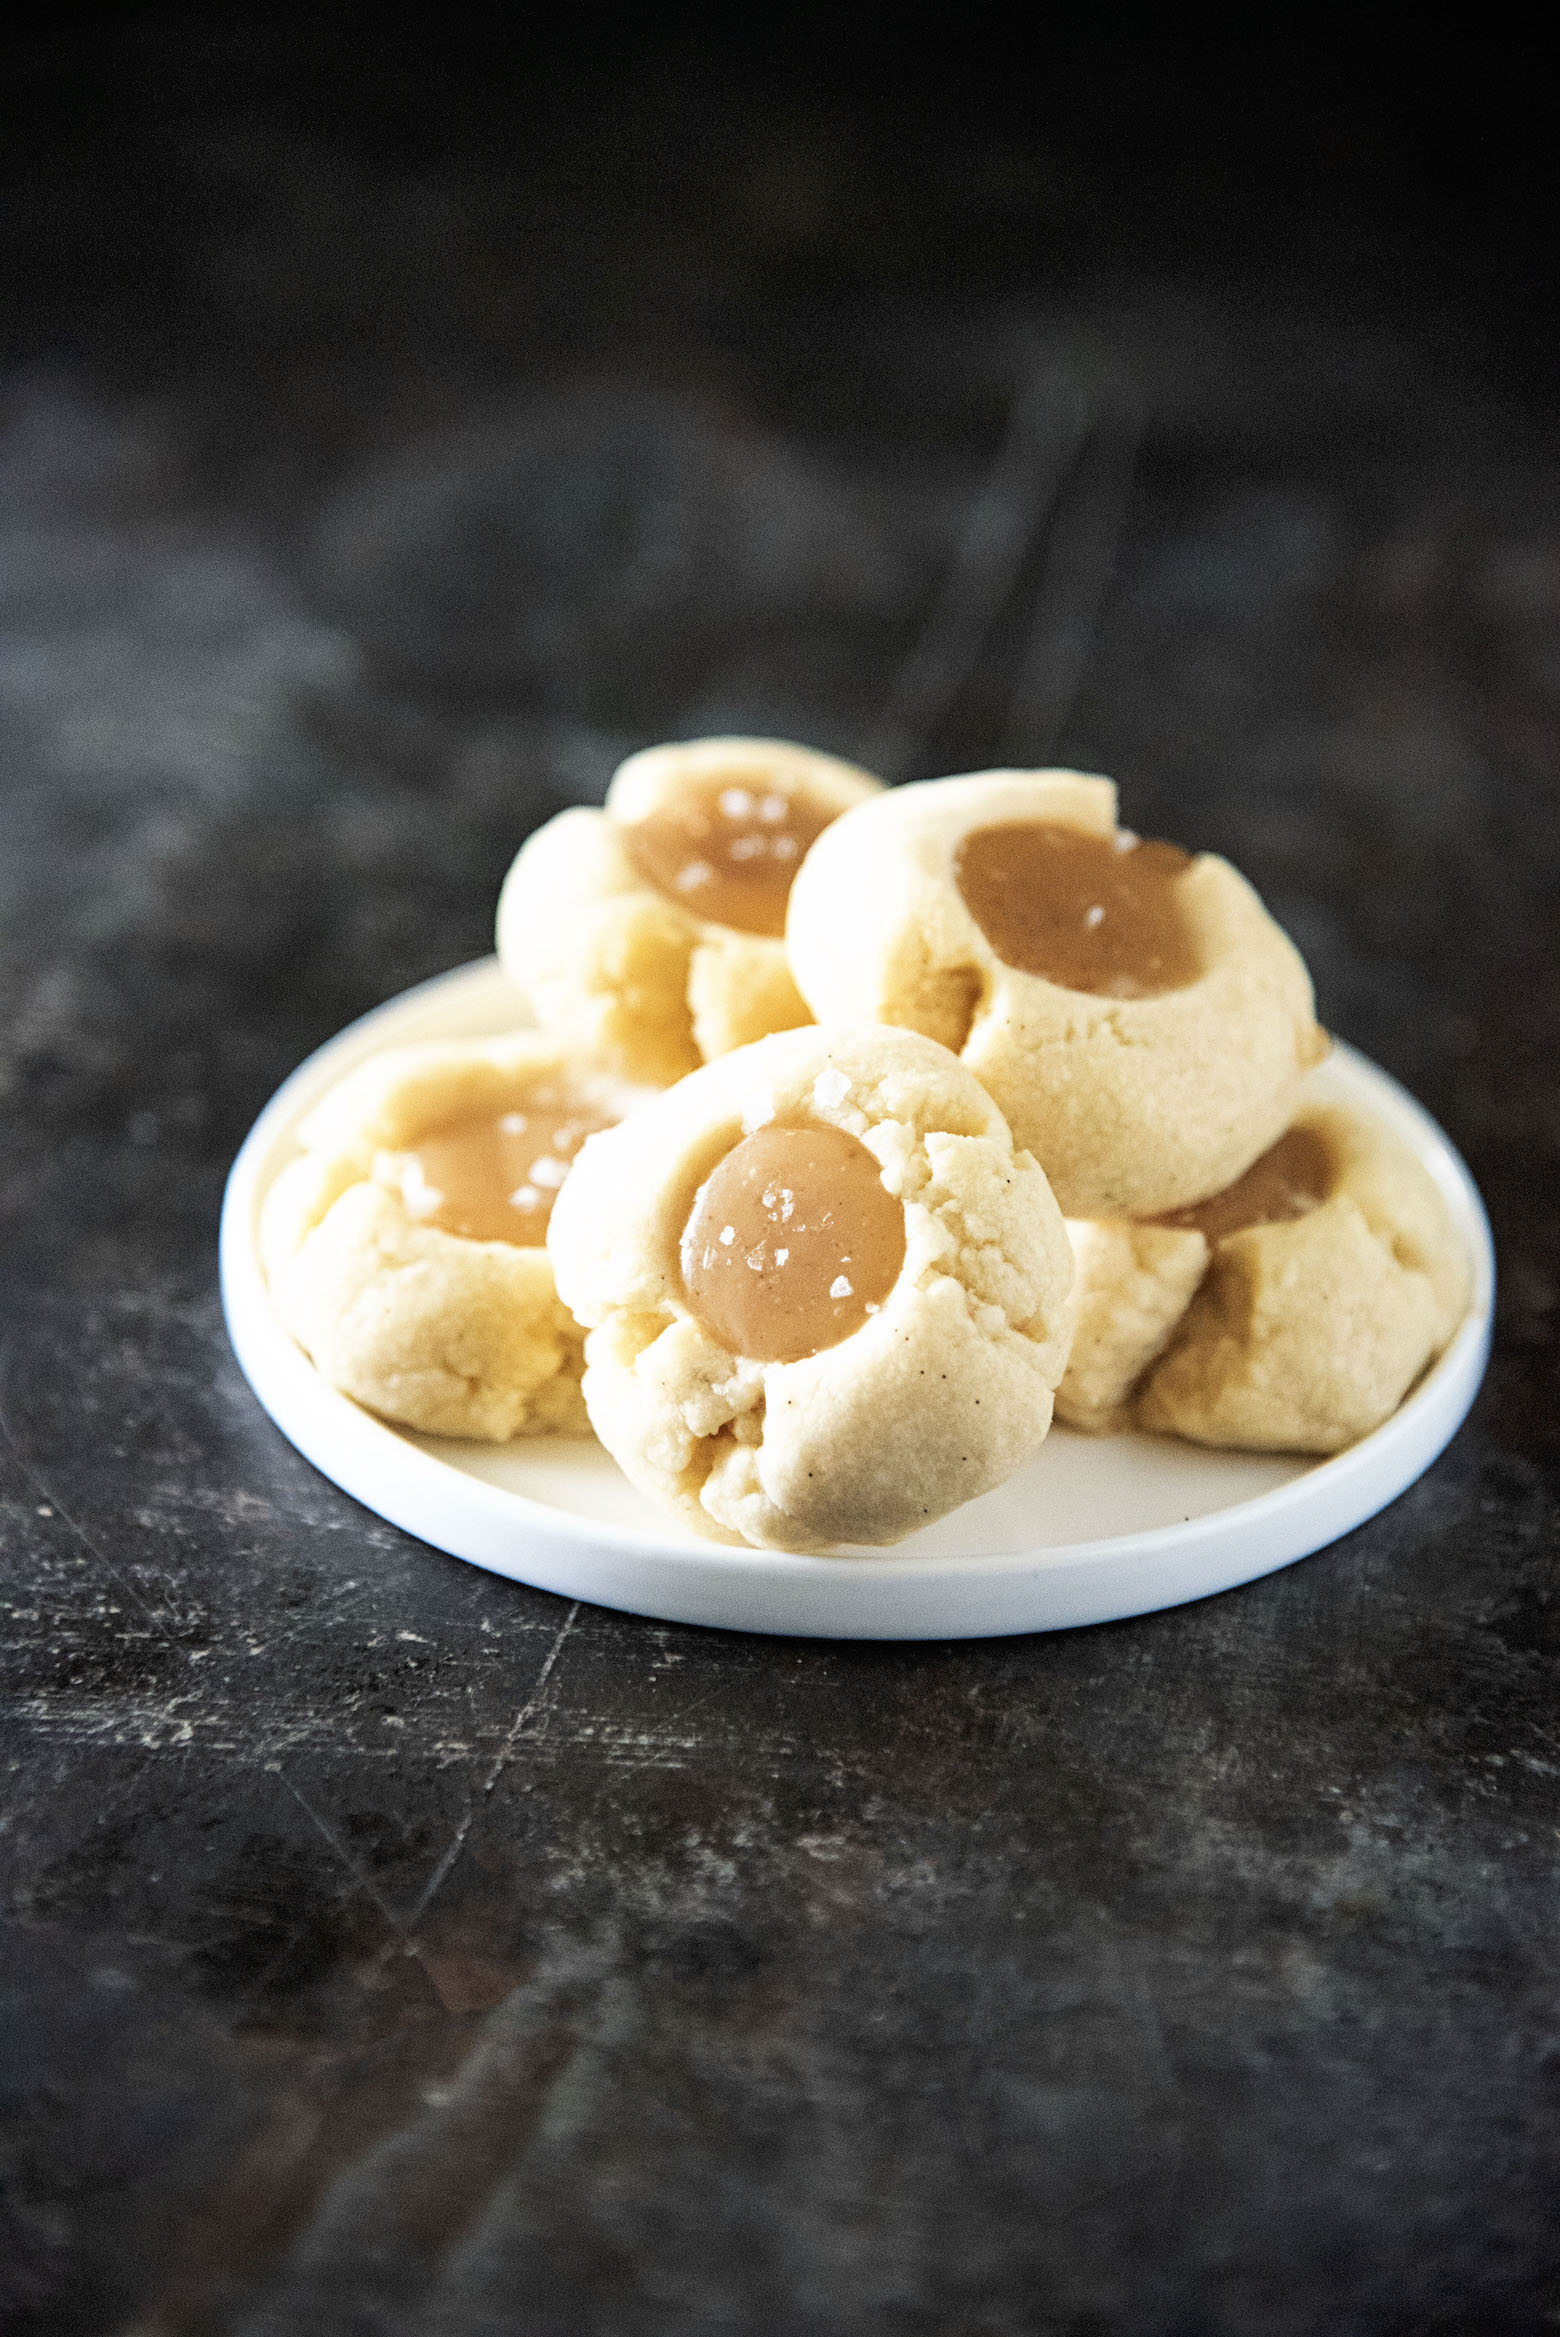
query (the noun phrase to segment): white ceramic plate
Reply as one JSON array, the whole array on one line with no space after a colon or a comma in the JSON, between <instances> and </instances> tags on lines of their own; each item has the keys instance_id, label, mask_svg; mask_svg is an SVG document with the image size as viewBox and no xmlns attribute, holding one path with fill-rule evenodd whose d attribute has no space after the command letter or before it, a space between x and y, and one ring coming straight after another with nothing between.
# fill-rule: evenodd
<instances>
[{"instance_id":1,"label":"white ceramic plate","mask_svg":"<svg viewBox=\"0 0 1560 2337\"><path fill-rule=\"evenodd\" d=\"M487 1034L526 1023L526 1010L491 959L424 983L349 1026L288 1079L258 1118L229 1176L221 1232L221 1285L232 1344L251 1386L284 1435L329 1478L380 1515L461 1559L563 1595L674 1621L791 1634L883 1639L975 1637L1087 1624L1167 1607L1240 1584L1317 1550L1377 1512L1418 1477L1461 1424L1485 1369L1493 1309L1493 1257L1487 1218L1467 1170L1436 1124L1393 1080L1341 1045L1313 1077L1312 1090L1371 1110L1408 1141L1442 1190L1475 1263L1472 1310L1449 1349L1388 1424L1347 1452L1320 1464L1283 1456L1228 1454L1139 1435L1094 1440L1057 1427L1034 1462L1000 1488L884 1553L825 1556L741 1551L680 1536L637 1494L593 1440L524 1440L502 1448L396 1431L327 1386L271 1313L255 1244L259 1204L270 1179L295 1150L294 1126L323 1089L373 1051L410 1040Z\"/></svg>"}]
</instances>

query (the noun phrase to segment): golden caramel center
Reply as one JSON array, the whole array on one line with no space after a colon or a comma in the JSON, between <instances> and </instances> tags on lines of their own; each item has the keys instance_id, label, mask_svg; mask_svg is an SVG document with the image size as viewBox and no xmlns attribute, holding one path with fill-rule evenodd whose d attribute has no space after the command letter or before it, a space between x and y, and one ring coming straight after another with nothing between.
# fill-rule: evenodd
<instances>
[{"instance_id":1,"label":"golden caramel center","mask_svg":"<svg viewBox=\"0 0 1560 2337\"><path fill-rule=\"evenodd\" d=\"M539 1246L545 1242L552 1205L586 1136L613 1123L613 1116L560 1082L534 1092L517 1108L461 1118L429 1131L399 1157L401 1192L414 1221L475 1240Z\"/></svg>"},{"instance_id":2,"label":"golden caramel center","mask_svg":"<svg viewBox=\"0 0 1560 2337\"><path fill-rule=\"evenodd\" d=\"M688 785L649 818L624 826L625 844L641 875L699 917L775 939L783 936L790 885L804 855L834 815L809 799L772 784L744 778Z\"/></svg>"},{"instance_id":3,"label":"golden caramel center","mask_svg":"<svg viewBox=\"0 0 1560 2337\"><path fill-rule=\"evenodd\" d=\"M965 835L955 856L955 880L963 900L998 957L1006 964L1067 988L1117 998L1140 998L1184 987L1197 980L1203 970L1176 893L1177 882L1190 864L1190 856L1169 842L1141 841L1124 830L1103 838L1061 824L1023 821L990 825Z\"/></svg>"},{"instance_id":4,"label":"golden caramel center","mask_svg":"<svg viewBox=\"0 0 1560 2337\"><path fill-rule=\"evenodd\" d=\"M793 1362L839 1344L881 1308L897 1278L905 1257L904 1208L884 1187L878 1162L856 1138L830 1126L767 1127L739 1142L717 1165L696 1196L680 1245L683 1280L691 1310L714 1338L733 1353L761 1362Z\"/></svg>"},{"instance_id":5,"label":"golden caramel center","mask_svg":"<svg viewBox=\"0 0 1560 2337\"><path fill-rule=\"evenodd\" d=\"M1332 1156L1322 1137L1310 1127L1292 1127L1234 1183L1205 1201L1162 1216L1154 1222L1175 1228L1201 1231L1211 1244L1246 1227L1288 1221L1307 1214L1329 1196L1334 1174Z\"/></svg>"}]
</instances>

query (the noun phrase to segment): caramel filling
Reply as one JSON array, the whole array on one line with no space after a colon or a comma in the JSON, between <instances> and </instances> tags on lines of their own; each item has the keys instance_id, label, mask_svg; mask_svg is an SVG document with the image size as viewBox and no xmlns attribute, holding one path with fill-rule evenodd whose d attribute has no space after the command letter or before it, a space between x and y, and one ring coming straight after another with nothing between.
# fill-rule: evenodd
<instances>
[{"instance_id":1,"label":"caramel filling","mask_svg":"<svg viewBox=\"0 0 1560 2337\"><path fill-rule=\"evenodd\" d=\"M776 938L783 936L790 885L803 856L835 814L768 782L716 780L687 787L651 816L622 830L628 851L643 877L698 916L748 932Z\"/></svg>"},{"instance_id":2,"label":"caramel filling","mask_svg":"<svg viewBox=\"0 0 1560 2337\"><path fill-rule=\"evenodd\" d=\"M964 837L955 858L955 878L961 897L1002 962L1072 990L1119 998L1140 998L1184 987L1198 979L1203 970L1176 896L1177 881L1190 864L1190 856L1171 843L1138 840L1125 830L1103 838L1061 824L1019 821L978 828Z\"/></svg>"},{"instance_id":3,"label":"caramel filling","mask_svg":"<svg viewBox=\"0 0 1560 2337\"><path fill-rule=\"evenodd\" d=\"M468 1116L431 1130L395 1159L407 1212L418 1222L475 1240L537 1246L544 1244L552 1205L586 1136L613 1123L613 1118L562 1082L534 1090L519 1109Z\"/></svg>"},{"instance_id":4,"label":"caramel filling","mask_svg":"<svg viewBox=\"0 0 1560 2337\"><path fill-rule=\"evenodd\" d=\"M1249 1226L1288 1221L1307 1214L1328 1197L1334 1177L1329 1147L1313 1129L1298 1125L1290 1129L1235 1182L1203 1202L1163 1215L1154 1222L1175 1228L1201 1231L1211 1244Z\"/></svg>"},{"instance_id":5,"label":"caramel filling","mask_svg":"<svg viewBox=\"0 0 1560 2337\"><path fill-rule=\"evenodd\" d=\"M883 1305L903 1265L906 1241L903 1207L883 1186L879 1164L857 1139L830 1126L770 1126L744 1139L725 1155L698 1192L682 1236L681 1261L686 1295L698 1320L727 1350L759 1362L793 1362L832 1347L859 1329Z\"/></svg>"}]
</instances>

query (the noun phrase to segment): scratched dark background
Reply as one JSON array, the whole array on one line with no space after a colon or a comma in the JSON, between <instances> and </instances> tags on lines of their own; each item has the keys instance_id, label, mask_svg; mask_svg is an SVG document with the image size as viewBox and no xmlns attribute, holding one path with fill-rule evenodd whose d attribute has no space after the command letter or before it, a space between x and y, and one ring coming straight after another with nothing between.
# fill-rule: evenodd
<instances>
[{"instance_id":1,"label":"scratched dark background","mask_svg":"<svg viewBox=\"0 0 1560 2337\"><path fill-rule=\"evenodd\" d=\"M997 52L978 10L934 35L837 18L635 37L603 16L425 23L335 8L138 19L85 10L9 36L0 158L0 1129L4 1774L0 1819L0 2329L148 2337L748 2337L1463 2337L1560 2327L1556 1387L1560 1238L1560 541L1547 125L1525 60L1424 33L1397 59L1292 34L1229 57L1056 17L1045 49ZM1118 775L1133 824L1234 855L1308 951L1326 1021L1406 1079L1463 1147L1492 1206L1504 1275L1496 1364L1470 1425L1387 1514L1297 1569L1192 1609L1050 1639L903 1648L768 1641L654 1626L487 1578L378 1523L313 1473L260 1414L223 1342L212 1254L223 1175L252 1116L299 1056L373 1001L486 950L497 884L522 834L652 738L769 729L915 772L1054 757Z\"/></svg>"}]
</instances>

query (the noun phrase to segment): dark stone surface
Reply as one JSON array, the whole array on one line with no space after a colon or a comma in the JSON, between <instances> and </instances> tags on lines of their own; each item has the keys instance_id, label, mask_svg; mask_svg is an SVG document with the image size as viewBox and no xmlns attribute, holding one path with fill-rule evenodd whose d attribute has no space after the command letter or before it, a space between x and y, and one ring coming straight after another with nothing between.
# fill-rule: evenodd
<instances>
[{"instance_id":1,"label":"dark stone surface","mask_svg":"<svg viewBox=\"0 0 1560 2337\"><path fill-rule=\"evenodd\" d=\"M1046 122L1000 74L876 77L682 53L432 51L341 14L49 36L16 62L0 170L11 286L0 378L0 1207L3 1223L0 2327L44 2333L923 2337L1532 2334L1560 2325L1556 1461L1560 980L1560 487L1523 145L1459 68L1377 115L1318 82L1166 126L1197 80L1075 46ZM725 726L776 730L920 771L1053 756L1117 774L1134 824L1234 855L1307 949L1326 1020L1408 1081L1464 1149L1492 1207L1504 1273L1497 1361L1469 1427L1389 1512L1301 1567L1195 1609L1055 1638L909 1649L763 1641L646 1624L487 1578L376 1522L312 1472L260 1414L226 1350L213 1283L222 1178L252 1115L299 1056L376 999L486 949L498 881L521 835L647 739Z\"/></svg>"}]
</instances>

